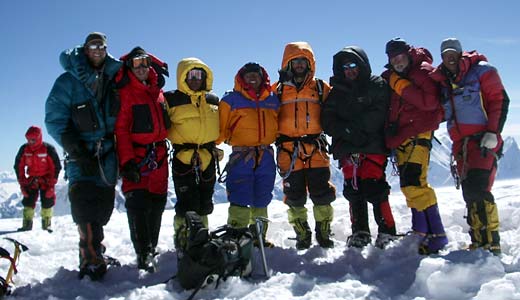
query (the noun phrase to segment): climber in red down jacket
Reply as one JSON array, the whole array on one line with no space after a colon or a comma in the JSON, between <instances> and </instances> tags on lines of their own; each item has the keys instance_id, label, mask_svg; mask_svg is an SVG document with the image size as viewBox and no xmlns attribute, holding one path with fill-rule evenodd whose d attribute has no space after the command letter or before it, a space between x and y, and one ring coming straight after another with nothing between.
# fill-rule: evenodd
<instances>
[{"instance_id":1,"label":"climber in red down jacket","mask_svg":"<svg viewBox=\"0 0 520 300\"><path fill-rule=\"evenodd\" d=\"M16 156L14 167L23 197L22 204L24 205L23 216L23 226L17 230L24 231L32 230L34 211L39 193L41 201L42 228L46 230L50 229L53 212L52 209L55 204L55 185L57 181L61 167L60 161L55 148L51 145L42 141L42 129L36 126L31 126L25 134L27 142L21 146Z\"/></svg>"}]
</instances>

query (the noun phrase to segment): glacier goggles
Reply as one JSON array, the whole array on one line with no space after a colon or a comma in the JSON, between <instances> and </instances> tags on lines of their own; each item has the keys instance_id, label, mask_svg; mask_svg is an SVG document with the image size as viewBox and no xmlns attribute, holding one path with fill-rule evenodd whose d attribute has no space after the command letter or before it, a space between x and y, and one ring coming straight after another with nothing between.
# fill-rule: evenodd
<instances>
[{"instance_id":1,"label":"glacier goggles","mask_svg":"<svg viewBox=\"0 0 520 300\"><path fill-rule=\"evenodd\" d=\"M187 75L187 80L202 80L203 75L203 71L199 69L193 69L189 71Z\"/></svg>"},{"instance_id":2,"label":"glacier goggles","mask_svg":"<svg viewBox=\"0 0 520 300\"><path fill-rule=\"evenodd\" d=\"M151 58L147 55L143 55L136 57L132 58L129 62L129 67L133 68L131 69L144 68L149 68L151 64Z\"/></svg>"},{"instance_id":3,"label":"glacier goggles","mask_svg":"<svg viewBox=\"0 0 520 300\"><path fill-rule=\"evenodd\" d=\"M90 50L105 50L107 47L107 45L103 44L89 44L91 45L87 45L86 48Z\"/></svg>"},{"instance_id":4,"label":"glacier goggles","mask_svg":"<svg viewBox=\"0 0 520 300\"><path fill-rule=\"evenodd\" d=\"M343 65L342 66L343 70L353 69L357 68L357 64L354 62L350 62L352 63L347 63Z\"/></svg>"}]
</instances>

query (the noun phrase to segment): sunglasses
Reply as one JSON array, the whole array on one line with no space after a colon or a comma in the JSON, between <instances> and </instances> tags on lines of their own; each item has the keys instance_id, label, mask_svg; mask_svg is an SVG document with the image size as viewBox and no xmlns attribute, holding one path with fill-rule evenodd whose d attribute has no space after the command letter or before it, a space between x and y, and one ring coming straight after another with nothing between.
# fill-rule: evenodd
<instances>
[{"instance_id":1,"label":"sunglasses","mask_svg":"<svg viewBox=\"0 0 520 300\"><path fill-rule=\"evenodd\" d=\"M141 55L143 56L134 57L129 63L130 67L134 69L141 68L149 68L151 64L151 58L147 55Z\"/></svg>"},{"instance_id":2,"label":"sunglasses","mask_svg":"<svg viewBox=\"0 0 520 300\"><path fill-rule=\"evenodd\" d=\"M100 44L91 44L87 46L87 49L92 50L104 50L108 47L106 45L102 44L98 45Z\"/></svg>"},{"instance_id":3,"label":"sunglasses","mask_svg":"<svg viewBox=\"0 0 520 300\"><path fill-rule=\"evenodd\" d=\"M307 59L306 58L302 58L302 57L300 58L296 58L291 60L292 63L299 64L304 64L304 63L306 64L307 63Z\"/></svg>"},{"instance_id":4,"label":"sunglasses","mask_svg":"<svg viewBox=\"0 0 520 300\"><path fill-rule=\"evenodd\" d=\"M343 70L353 69L357 68L357 64L353 62L351 63L344 64L343 67L342 65Z\"/></svg>"},{"instance_id":5,"label":"sunglasses","mask_svg":"<svg viewBox=\"0 0 520 300\"><path fill-rule=\"evenodd\" d=\"M202 80L203 75L203 71L201 70L193 69L189 71L187 75L187 80Z\"/></svg>"},{"instance_id":6,"label":"sunglasses","mask_svg":"<svg viewBox=\"0 0 520 300\"><path fill-rule=\"evenodd\" d=\"M28 143L31 144L35 144L36 143L36 139L28 139Z\"/></svg>"}]
</instances>

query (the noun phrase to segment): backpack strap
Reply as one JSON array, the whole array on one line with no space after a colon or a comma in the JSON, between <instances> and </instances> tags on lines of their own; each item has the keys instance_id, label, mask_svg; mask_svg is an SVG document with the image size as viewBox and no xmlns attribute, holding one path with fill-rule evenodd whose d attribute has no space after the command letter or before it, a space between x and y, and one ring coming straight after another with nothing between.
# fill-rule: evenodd
<instances>
[{"instance_id":1,"label":"backpack strap","mask_svg":"<svg viewBox=\"0 0 520 300\"><path fill-rule=\"evenodd\" d=\"M324 83L322 79L316 78L316 87L318 92L319 100L320 104L322 104L323 100L323 89Z\"/></svg>"}]
</instances>

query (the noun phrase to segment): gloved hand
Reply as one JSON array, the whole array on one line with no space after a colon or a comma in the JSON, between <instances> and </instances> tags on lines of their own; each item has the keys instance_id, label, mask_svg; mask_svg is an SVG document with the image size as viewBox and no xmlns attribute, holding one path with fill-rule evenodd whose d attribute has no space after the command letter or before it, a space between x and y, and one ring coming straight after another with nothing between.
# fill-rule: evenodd
<instances>
[{"instance_id":1,"label":"gloved hand","mask_svg":"<svg viewBox=\"0 0 520 300\"><path fill-rule=\"evenodd\" d=\"M355 146L360 146L365 145L368 139L366 134L365 134L360 130L346 127L344 131L343 138L347 141Z\"/></svg>"},{"instance_id":2,"label":"gloved hand","mask_svg":"<svg viewBox=\"0 0 520 300\"><path fill-rule=\"evenodd\" d=\"M493 149L497 146L498 142L498 138L496 133L490 132L486 132L482 137L480 143L480 147L482 148Z\"/></svg>"},{"instance_id":3,"label":"gloved hand","mask_svg":"<svg viewBox=\"0 0 520 300\"><path fill-rule=\"evenodd\" d=\"M129 160L129 161L125 163L121 170L121 176L127 180L135 183L139 182L141 178L139 168L137 164L134 160Z\"/></svg>"},{"instance_id":4,"label":"gloved hand","mask_svg":"<svg viewBox=\"0 0 520 300\"><path fill-rule=\"evenodd\" d=\"M79 166L81 170L81 174L84 176L94 176L98 174L99 170L98 160L95 157L85 153L81 155L76 158L76 161Z\"/></svg>"},{"instance_id":5,"label":"gloved hand","mask_svg":"<svg viewBox=\"0 0 520 300\"><path fill-rule=\"evenodd\" d=\"M403 90L410 85L412 85L410 81L401 77L396 73L392 72L389 79L389 85L395 93L399 95L400 96L402 96Z\"/></svg>"}]
</instances>

